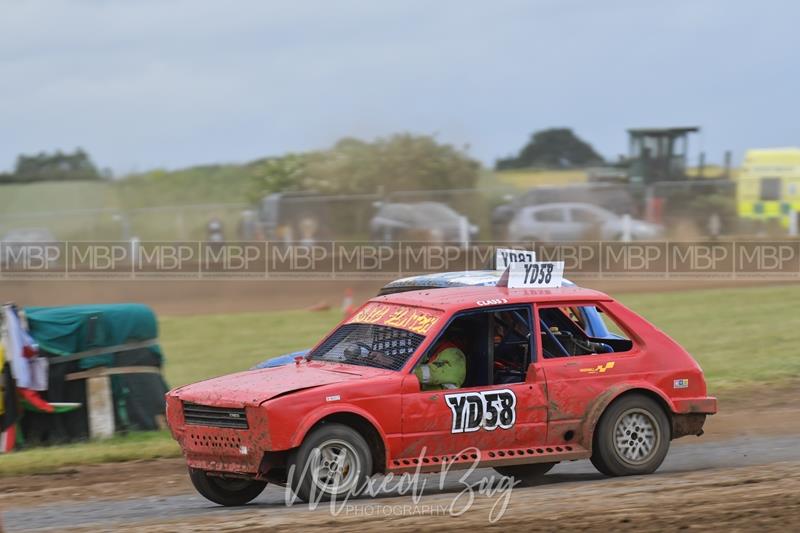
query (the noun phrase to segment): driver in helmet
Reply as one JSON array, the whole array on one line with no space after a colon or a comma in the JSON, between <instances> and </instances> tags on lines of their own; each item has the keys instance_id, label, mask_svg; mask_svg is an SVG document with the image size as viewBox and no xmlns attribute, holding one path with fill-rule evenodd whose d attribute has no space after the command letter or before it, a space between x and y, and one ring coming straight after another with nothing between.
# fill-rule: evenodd
<instances>
[{"instance_id":1,"label":"driver in helmet","mask_svg":"<svg viewBox=\"0 0 800 533\"><path fill-rule=\"evenodd\" d=\"M414 372L420 382L421 390L425 391L432 390L455 389L462 387L466 377L466 358L462 349L462 343L463 335L451 327L439 342L433 353L425 363L417 366Z\"/></svg>"}]
</instances>

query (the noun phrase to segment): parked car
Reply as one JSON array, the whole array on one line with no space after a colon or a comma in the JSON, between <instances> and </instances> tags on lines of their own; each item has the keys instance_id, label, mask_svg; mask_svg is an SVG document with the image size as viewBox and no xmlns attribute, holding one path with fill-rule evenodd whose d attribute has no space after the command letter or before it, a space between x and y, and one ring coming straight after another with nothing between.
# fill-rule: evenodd
<instances>
[{"instance_id":1,"label":"parked car","mask_svg":"<svg viewBox=\"0 0 800 533\"><path fill-rule=\"evenodd\" d=\"M370 232L373 240L385 242L404 239L409 240L421 240L435 242L468 242L474 238L478 232L477 226L471 224L467 218L443 203L429 201L414 203L382 203L370 223Z\"/></svg>"},{"instance_id":2,"label":"parked car","mask_svg":"<svg viewBox=\"0 0 800 533\"><path fill-rule=\"evenodd\" d=\"M708 395L702 368L685 350L663 332L606 294L579 288L520 289L501 287L467 287L438 290L404 292L373 298L316 344L307 357L298 357L295 364L231 374L176 388L167 394L167 422L187 461L190 478L198 492L210 501L227 506L243 505L257 497L269 483L286 486L304 502L362 495L369 477L379 474L474 468L477 463L526 483L533 483L559 462L589 459L602 474L613 476L650 474L660 467L674 438L702 434L706 416L717 412L717 399ZM586 305L602 309L626 337L600 340L588 336L570 310ZM466 366L453 382L431 382L423 370L452 342L458 342Z\"/></svg>"},{"instance_id":3,"label":"parked car","mask_svg":"<svg viewBox=\"0 0 800 533\"><path fill-rule=\"evenodd\" d=\"M588 240L620 240L625 233L625 218L612 212L588 203L554 203L537 206L531 206L520 209L511 220L508 227L508 239L514 241L565 241ZM631 239L636 240L656 239L664 234L663 226L631 218L629 230Z\"/></svg>"},{"instance_id":4,"label":"parked car","mask_svg":"<svg viewBox=\"0 0 800 533\"><path fill-rule=\"evenodd\" d=\"M547 186L532 188L520 195L510 197L508 202L495 207L491 215L492 231L495 238L507 238L506 232L508 225L519 210L527 206L533 206L546 204L567 202L588 203L601 207L619 215L629 214L635 216L637 212L637 204L628 187L624 185L609 183L586 183L561 186Z\"/></svg>"}]
</instances>

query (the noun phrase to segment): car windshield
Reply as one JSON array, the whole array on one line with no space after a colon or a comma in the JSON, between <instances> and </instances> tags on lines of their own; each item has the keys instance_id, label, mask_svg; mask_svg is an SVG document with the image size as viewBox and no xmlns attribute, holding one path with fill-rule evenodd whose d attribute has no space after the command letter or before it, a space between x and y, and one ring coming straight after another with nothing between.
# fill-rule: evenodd
<instances>
[{"instance_id":1,"label":"car windshield","mask_svg":"<svg viewBox=\"0 0 800 533\"><path fill-rule=\"evenodd\" d=\"M419 334L402 329L376 324L351 323L342 325L317 348L310 353L308 357L312 360L334 362L394 370L399 370L417 349L425 337Z\"/></svg>"}]
</instances>

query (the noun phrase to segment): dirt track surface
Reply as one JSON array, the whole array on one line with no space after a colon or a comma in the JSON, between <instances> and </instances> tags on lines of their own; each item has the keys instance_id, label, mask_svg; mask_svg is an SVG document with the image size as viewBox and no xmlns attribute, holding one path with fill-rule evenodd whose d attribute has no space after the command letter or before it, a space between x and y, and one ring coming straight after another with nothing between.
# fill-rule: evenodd
<instances>
[{"instance_id":1,"label":"dirt track surface","mask_svg":"<svg viewBox=\"0 0 800 533\"><path fill-rule=\"evenodd\" d=\"M237 511L197 509L201 512L166 521L157 520L113 525L95 524L82 527L76 531L101 531L105 528L121 531L294 531L298 530L363 531L423 531L460 530L583 531L611 530L616 531L693 530L740 531L796 530L800 523L800 462L789 462L760 467L750 467L685 474L666 474L658 476L657 483L645 479L596 480L588 475L580 481L570 481L567 474L550 476L563 478L540 487L514 490L506 510L494 524L489 517L500 513L502 501L498 496L476 496L473 505L462 516L450 516L450 507L461 489L453 488L449 493L425 496L417 506L408 498L381 499L368 502L352 502L337 515L327 505L314 511L287 509L276 504L262 503ZM454 511L459 511L463 502L457 502Z\"/></svg>"},{"instance_id":2,"label":"dirt track surface","mask_svg":"<svg viewBox=\"0 0 800 533\"><path fill-rule=\"evenodd\" d=\"M391 527L393 531L489 529L504 530L515 528L538 531L575 530L675 530L688 528L706 530L797 530L800 526L800 411L795 407L775 407L765 410L735 410L710 420L706 437L688 437L675 441L665 463L655 475L624 478L606 478L596 472L588 461L559 464L538 486L513 488L506 511L494 525L489 522L490 513L499 511L502 491L491 495L478 494L474 485L474 502L462 516L450 517L450 505L459 510L467 499L466 485L473 485L493 476L491 469L477 470L463 480L464 471L451 472L441 488L437 475L425 476L425 491L416 503L410 494L399 496L388 494L352 501L335 516L327 504L313 510L302 504L285 507L283 488L271 486L252 504L243 508L222 508L208 502L193 491L181 459L89 466L63 470L54 474L0 479L0 501L5 531L207 531L376 530Z\"/></svg>"}]
</instances>

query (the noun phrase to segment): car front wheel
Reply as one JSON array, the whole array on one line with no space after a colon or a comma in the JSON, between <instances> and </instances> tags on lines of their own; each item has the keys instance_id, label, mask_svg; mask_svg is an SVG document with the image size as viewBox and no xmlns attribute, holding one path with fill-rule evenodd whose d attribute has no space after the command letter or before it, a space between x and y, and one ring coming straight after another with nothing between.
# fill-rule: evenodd
<instances>
[{"instance_id":1,"label":"car front wheel","mask_svg":"<svg viewBox=\"0 0 800 533\"><path fill-rule=\"evenodd\" d=\"M229 478L213 476L204 471L190 468L189 472L191 481L198 492L207 499L215 503L225 506L239 506L247 504L261 494L266 486L267 482L238 478Z\"/></svg>"},{"instance_id":2,"label":"car front wheel","mask_svg":"<svg viewBox=\"0 0 800 533\"><path fill-rule=\"evenodd\" d=\"M601 417L595 430L592 463L602 473L612 476L647 474L654 472L662 463L668 451L671 436L669 421L666 414L660 405L651 398L637 394L625 396L614 402Z\"/></svg>"},{"instance_id":3,"label":"car front wheel","mask_svg":"<svg viewBox=\"0 0 800 533\"><path fill-rule=\"evenodd\" d=\"M370 448L363 436L351 427L335 423L325 423L308 434L300 446L292 455L289 462L289 482L296 495L305 502L316 501L340 500L355 494L364 487L367 477L371 475L373 466Z\"/></svg>"}]
</instances>

